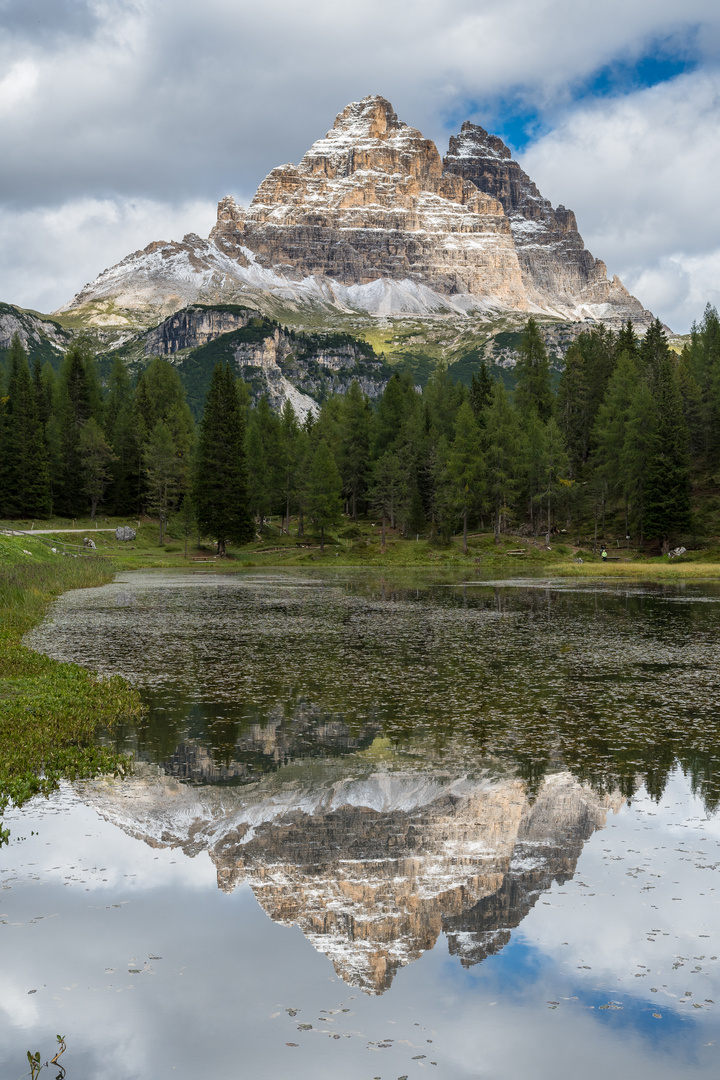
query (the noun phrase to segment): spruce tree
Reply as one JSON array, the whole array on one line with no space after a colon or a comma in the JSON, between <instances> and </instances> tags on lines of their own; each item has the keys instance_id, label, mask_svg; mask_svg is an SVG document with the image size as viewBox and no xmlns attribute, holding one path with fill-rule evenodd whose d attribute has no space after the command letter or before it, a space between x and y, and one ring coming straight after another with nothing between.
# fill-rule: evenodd
<instances>
[{"instance_id":1,"label":"spruce tree","mask_svg":"<svg viewBox=\"0 0 720 1080\"><path fill-rule=\"evenodd\" d=\"M164 533L170 510L175 507L182 487L182 471L181 462L169 426L164 422L159 420L145 443L143 453L144 476L146 483L146 494L148 510L157 514L159 522L159 544L163 543Z\"/></svg>"},{"instance_id":2,"label":"spruce tree","mask_svg":"<svg viewBox=\"0 0 720 1080\"><path fill-rule=\"evenodd\" d=\"M498 380L494 385L492 402L489 409L483 434L486 488L494 519L495 541L498 543L504 520L517 492L521 443L519 426L516 412L508 398L504 385Z\"/></svg>"},{"instance_id":3,"label":"spruce tree","mask_svg":"<svg viewBox=\"0 0 720 1080\"><path fill-rule=\"evenodd\" d=\"M111 479L111 465L114 460L113 451L97 421L92 416L83 426L80 433L79 446L83 467L83 489L91 503L91 520L95 519L98 503L102 501Z\"/></svg>"},{"instance_id":4,"label":"spruce tree","mask_svg":"<svg viewBox=\"0 0 720 1080\"><path fill-rule=\"evenodd\" d=\"M469 401L474 414L477 421L482 425L484 414L490 403L492 396L492 380L489 374L485 359L483 359L477 372L472 373L471 383L469 395Z\"/></svg>"},{"instance_id":5,"label":"spruce tree","mask_svg":"<svg viewBox=\"0 0 720 1080\"><path fill-rule=\"evenodd\" d=\"M3 405L0 438L0 502L2 515L9 518L28 517L46 518L51 514L51 494L46 444L42 424L39 417L35 387L29 369L27 355L16 333L12 339L7 363L8 369L7 391Z\"/></svg>"},{"instance_id":6,"label":"spruce tree","mask_svg":"<svg viewBox=\"0 0 720 1080\"><path fill-rule=\"evenodd\" d=\"M300 428L294 408L291 402L288 398L284 403L281 416L280 444L284 495L285 499L285 529L288 536L290 535L290 517L292 505L296 498L298 489L299 453L300 446L299 442Z\"/></svg>"},{"instance_id":7,"label":"spruce tree","mask_svg":"<svg viewBox=\"0 0 720 1080\"><path fill-rule=\"evenodd\" d=\"M53 456L54 472L54 498L57 512L68 517L80 516L86 506L83 466L80 445L80 434L83 426L98 410L99 404L95 390L95 381L91 368L92 357L85 343L80 342L71 347L64 358L57 383L49 439Z\"/></svg>"},{"instance_id":8,"label":"spruce tree","mask_svg":"<svg viewBox=\"0 0 720 1080\"><path fill-rule=\"evenodd\" d=\"M548 353L541 332L534 318L530 317L527 321L521 342L518 361L515 370L517 381L515 392L515 404L521 416L525 416L534 410L542 421L547 421L552 413L554 404L550 381L550 373Z\"/></svg>"},{"instance_id":9,"label":"spruce tree","mask_svg":"<svg viewBox=\"0 0 720 1080\"><path fill-rule=\"evenodd\" d=\"M245 449L245 425L235 384L229 366L218 364L214 369L207 397L198 440L194 501L198 527L201 533L216 539L219 555L224 555L227 543L244 544L253 538L254 530L248 500L248 482Z\"/></svg>"},{"instance_id":10,"label":"spruce tree","mask_svg":"<svg viewBox=\"0 0 720 1080\"><path fill-rule=\"evenodd\" d=\"M320 440L313 453L308 475L307 504L308 513L316 528L320 529L321 545L321 552L324 551L325 530L340 520L342 482L335 460L325 440Z\"/></svg>"},{"instance_id":11,"label":"spruce tree","mask_svg":"<svg viewBox=\"0 0 720 1080\"><path fill-rule=\"evenodd\" d=\"M370 415L369 404L357 381L353 380L343 402L342 423L340 450L344 491L350 502L352 518L357 521L358 502L362 499L366 491L369 466L370 442Z\"/></svg>"},{"instance_id":12,"label":"spruce tree","mask_svg":"<svg viewBox=\"0 0 720 1080\"><path fill-rule=\"evenodd\" d=\"M470 404L466 401L459 409L455 425L455 435L448 459L446 476L456 513L461 517L463 525L463 552L467 555L467 536L468 518L479 510L483 489L483 474L480 439L480 430Z\"/></svg>"},{"instance_id":13,"label":"spruce tree","mask_svg":"<svg viewBox=\"0 0 720 1080\"><path fill-rule=\"evenodd\" d=\"M687 450L688 436L676 367L668 351L660 360L656 381L657 432L655 449L644 477L645 531L649 539L660 538L667 549L670 537L688 530L690 525L690 500L689 467Z\"/></svg>"}]
</instances>

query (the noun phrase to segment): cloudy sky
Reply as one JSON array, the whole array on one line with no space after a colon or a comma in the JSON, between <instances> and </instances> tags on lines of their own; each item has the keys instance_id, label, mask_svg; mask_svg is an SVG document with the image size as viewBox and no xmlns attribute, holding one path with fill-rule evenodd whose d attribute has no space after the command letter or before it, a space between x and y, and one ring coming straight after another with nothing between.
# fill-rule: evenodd
<instances>
[{"instance_id":1,"label":"cloudy sky","mask_svg":"<svg viewBox=\"0 0 720 1080\"><path fill-rule=\"evenodd\" d=\"M49 312L121 257L156 239L180 239L188 230L208 235L218 199L229 192L245 204L270 167L298 159L348 102L373 92L390 98L399 115L446 149L448 136L468 117L506 138L545 196L575 209L587 247L675 330L686 331L708 301L720 304L720 4L708 0L472 0L310 0L70 0L0 0L0 299Z\"/></svg>"}]
</instances>

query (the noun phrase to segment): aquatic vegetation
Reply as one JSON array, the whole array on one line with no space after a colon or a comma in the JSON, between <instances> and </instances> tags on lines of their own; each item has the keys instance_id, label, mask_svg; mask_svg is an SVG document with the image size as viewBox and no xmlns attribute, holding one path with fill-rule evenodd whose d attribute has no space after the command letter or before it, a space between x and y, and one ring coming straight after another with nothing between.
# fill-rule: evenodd
<instances>
[{"instance_id":1,"label":"aquatic vegetation","mask_svg":"<svg viewBox=\"0 0 720 1080\"><path fill-rule=\"evenodd\" d=\"M0 565L0 782L0 814L10 801L19 807L35 794L51 792L62 778L71 779L94 776L105 772L120 773L129 766L126 758L96 744L95 735L100 726L110 726L120 718L139 717L142 711L138 694L120 677L100 679L77 664L63 664L35 652L22 643L24 634L39 621L52 598L65 590L100 585L112 579L112 571L97 559L64 559L51 562L37 560ZM0 829L0 843L7 840L7 829Z\"/></svg>"}]
</instances>

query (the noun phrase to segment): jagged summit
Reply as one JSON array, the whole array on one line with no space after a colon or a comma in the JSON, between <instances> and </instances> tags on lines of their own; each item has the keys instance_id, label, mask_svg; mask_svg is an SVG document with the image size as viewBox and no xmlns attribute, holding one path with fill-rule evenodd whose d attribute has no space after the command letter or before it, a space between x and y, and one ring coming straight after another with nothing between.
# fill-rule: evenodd
<instances>
[{"instance_id":1,"label":"jagged summit","mask_svg":"<svg viewBox=\"0 0 720 1080\"><path fill-rule=\"evenodd\" d=\"M500 201L509 221L528 299L542 306L607 305L620 314L637 320L638 301L628 293L618 278L608 281L606 264L586 250L573 212L561 204L554 208L511 155L511 151L501 140L478 125L465 121L458 135L450 137L448 153L443 160L445 170L463 178Z\"/></svg>"},{"instance_id":2,"label":"jagged summit","mask_svg":"<svg viewBox=\"0 0 720 1080\"><path fill-rule=\"evenodd\" d=\"M64 310L87 308L89 319L132 321L140 313L165 316L189 302L254 301L262 306L264 298L317 309L376 314L453 314L539 311L571 319L590 317L616 322L629 317L643 325L650 316L616 278L609 283L605 265L585 250L572 211L550 205L515 161L503 141L466 121L443 161L434 143L398 118L389 101L373 94L342 109L327 135L313 143L299 163L277 166L262 182L246 210L228 196L219 202L216 223L207 241L189 233L181 243L155 242L105 272L78 294ZM93 312L100 302L105 308L101 317Z\"/></svg>"}]
</instances>

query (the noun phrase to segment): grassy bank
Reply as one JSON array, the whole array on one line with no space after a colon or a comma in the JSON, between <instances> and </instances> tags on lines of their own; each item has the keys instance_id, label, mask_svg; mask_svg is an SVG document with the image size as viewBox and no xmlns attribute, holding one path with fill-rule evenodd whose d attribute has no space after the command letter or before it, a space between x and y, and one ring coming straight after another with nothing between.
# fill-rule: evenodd
<instances>
[{"instance_id":1,"label":"grassy bank","mask_svg":"<svg viewBox=\"0 0 720 1080\"><path fill-rule=\"evenodd\" d=\"M36 793L52 791L60 778L76 778L123 770L125 760L93 744L97 728L141 711L138 694L121 678L100 680L78 665L59 663L22 645L22 636L41 619L54 596L71 589L100 585L112 579L115 570L107 561L58 557L36 539L0 537L0 814L10 801L19 806Z\"/></svg>"}]
</instances>

